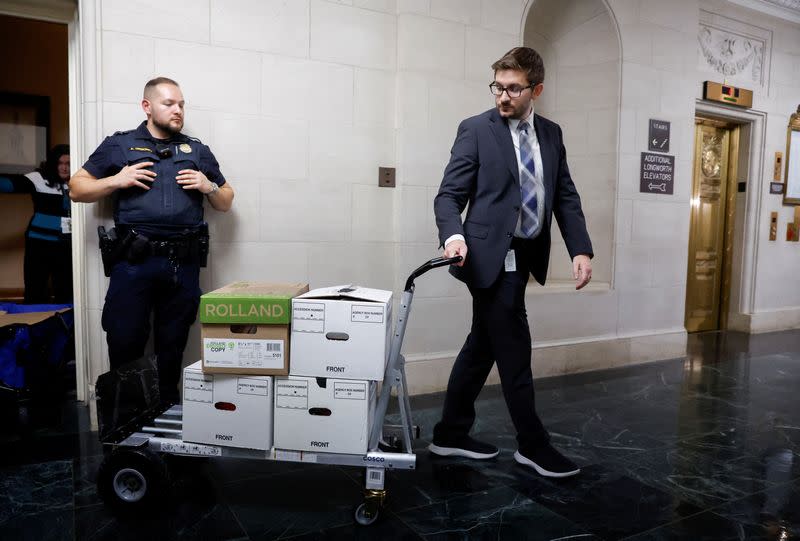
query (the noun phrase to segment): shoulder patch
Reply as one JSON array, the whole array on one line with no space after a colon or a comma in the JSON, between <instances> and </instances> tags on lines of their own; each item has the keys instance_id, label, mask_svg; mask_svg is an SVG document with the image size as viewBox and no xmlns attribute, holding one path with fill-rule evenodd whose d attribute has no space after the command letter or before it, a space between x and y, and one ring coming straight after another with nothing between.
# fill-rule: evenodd
<instances>
[{"instance_id":1,"label":"shoulder patch","mask_svg":"<svg viewBox=\"0 0 800 541\"><path fill-rule=\"evenodd\" d=\"M200 144L202 144L202 141L195 137L189 136L187 134L186 138L190 141Z\"/></svg>"},{"instance_id":2,"label":"shoulder patch","mask_svg":"<svg viewBox=\"0 0 800 541\"><path fill-rule=\"evenodd\" d=\"M126 135L131 133L135 131L136 130L127 130L125 131L117 131L113 133L114 136L119 135Z\"/></svg>"}]
</instances>

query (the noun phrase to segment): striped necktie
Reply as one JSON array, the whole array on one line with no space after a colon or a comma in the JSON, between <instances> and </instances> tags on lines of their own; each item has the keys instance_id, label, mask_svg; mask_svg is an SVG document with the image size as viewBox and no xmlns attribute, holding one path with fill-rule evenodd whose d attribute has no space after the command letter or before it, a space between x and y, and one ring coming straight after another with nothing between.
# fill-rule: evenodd
<instances>
[{"instance_id":1,"label":"striped necktie","mask_svg":"<svg viewBox=\"0 0 800 541\"><path fill-rule=\"evenodd\" d=\"M530 126L528 122L524 120L518 124L519 136L519 141L520 159L522 166L520 173L520 185L522 204L521 226L520 228L522 233L525 238L531 238L538 227L538 204L536 192L535 167L533 152L533 146L528 133Z\"/></svg>"}]
</instances>

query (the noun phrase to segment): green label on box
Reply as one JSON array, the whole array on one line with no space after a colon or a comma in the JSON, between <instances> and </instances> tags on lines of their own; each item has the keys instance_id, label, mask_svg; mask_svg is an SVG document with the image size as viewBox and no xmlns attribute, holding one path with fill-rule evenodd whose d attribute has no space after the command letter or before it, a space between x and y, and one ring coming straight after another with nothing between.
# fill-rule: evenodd
<instances>
[{"instance_id":1,"label":"green label on box","mask_svg":"<svg viewBox=\"0 0 800 541\"><path fill-rule=\"evenodd\" d=\"M235 323L266 324L288 324L290 320L290 299L230 298L201 298L200 309L200 322L205 323L220 323L224 324Z\"/></svg>"},{"instance_id":2,"label":"green label on box","mask_svg":"<svg viewBox=\"0 0 800 541\"><path fill-rule=\"evenodd\" d=\"M308 285L304 283L281 284L273 283L240 281L233 283L201 296L199 320L203 323L232 324L267 324L284 325L290 323L291 311L291 298L308 291Z\"/></svg>"}]
</instances>

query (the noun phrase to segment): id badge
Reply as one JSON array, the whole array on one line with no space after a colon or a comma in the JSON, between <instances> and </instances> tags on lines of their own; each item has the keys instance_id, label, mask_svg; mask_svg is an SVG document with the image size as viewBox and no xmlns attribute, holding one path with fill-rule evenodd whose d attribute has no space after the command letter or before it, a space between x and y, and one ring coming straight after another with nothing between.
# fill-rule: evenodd
<instances>
[{"instance_id":1,"label":"id badge","mask_svg":"<svg viewBox=\"0 0 800 541\"><path fill-rule=\"evenodd\" d=\"M516 272L516 265L515 250L509 249L506 255L504 264L506 272Z\"/></svg>"},{"instance_id":2,"label":"id badge","mask_svg":"<svg viewBox=\"0 0 800 541\"><path fill-rule=\"evenodd\" d=\"M61 230L62 234L71 234L71 217L61 217Z\"/></svg>"}]
</instances>

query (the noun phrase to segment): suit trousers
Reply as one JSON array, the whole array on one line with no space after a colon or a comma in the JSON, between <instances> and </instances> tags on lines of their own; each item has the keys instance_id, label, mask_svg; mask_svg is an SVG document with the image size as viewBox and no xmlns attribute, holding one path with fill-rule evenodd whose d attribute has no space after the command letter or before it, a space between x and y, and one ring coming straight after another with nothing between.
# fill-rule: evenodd
<instances>
[{"instance_id":1,"label":"suit trousers","mask_svg":"<svg viewBox=\"0 0 800 541\"><path fill-rule=\"evenodd\" d=\"M520 449L534 448L549 442L549 436L536 412L531 362L531 339L524 299L525 291L530 273L524 262L528 260L523 251L530 249L531 242L515 239L511 246L515 249L517 271L501 271L496 281L488 288L469 288L473 301L473 314L470 332L455 362L449 379L441 421L434 427L434 441L443 445L468 434L475 420L474 404L494 363L497 363L504 397L517 433L517 438Z\"/></svg>"}]
</instances>

